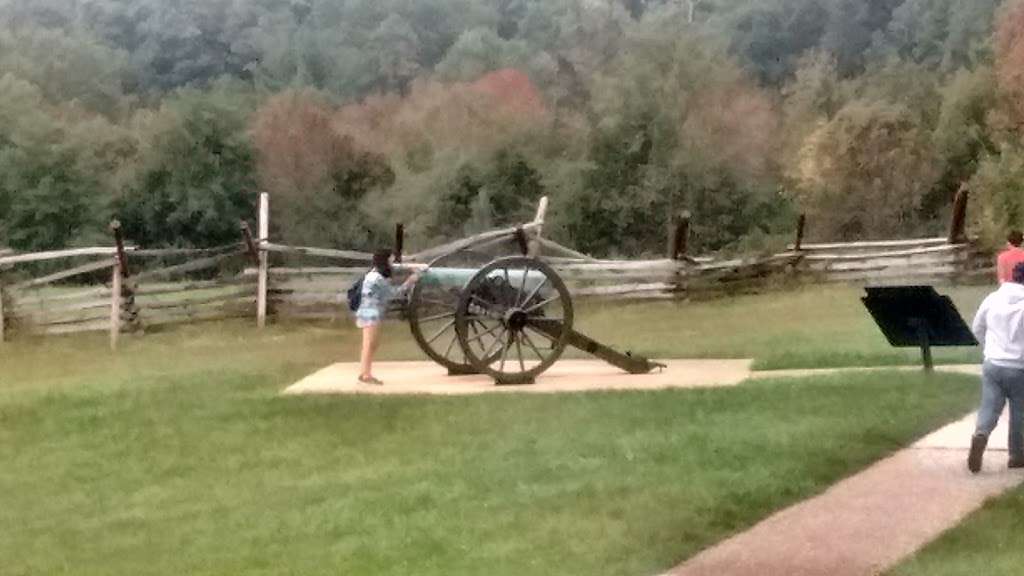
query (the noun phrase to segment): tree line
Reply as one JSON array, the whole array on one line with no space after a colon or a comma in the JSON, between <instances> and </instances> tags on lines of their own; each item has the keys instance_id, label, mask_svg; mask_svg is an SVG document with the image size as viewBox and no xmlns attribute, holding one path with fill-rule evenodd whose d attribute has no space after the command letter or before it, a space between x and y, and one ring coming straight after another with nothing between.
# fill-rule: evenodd
<instances>
[{"instance_id":1,"label":"tree line","mask_svg":"<svg viewBox=\"0 0 1024 576\"><path fill-rule=\"evenodd\" d=\"M689 211L695 251L747 251L773 248L790 237L798 213L807 213L810 237L833 240L899 237L936 233L945 226L953 195L963 182L971 186L971 229L995 244L1007 227L1024 225L1024 0L0 0L0 245L30 251L106 240L106 222L117 216L131 242L149 246L206 246L238 240L238 219L253 219L257 190L273 194L275 237L294 243L366 248L385 242L397 221L419 242L429 243L528 218L541 195L552 198L548 234L595 255L639 255L660 250L673 217Z\"/></svg>"}]
</instances>

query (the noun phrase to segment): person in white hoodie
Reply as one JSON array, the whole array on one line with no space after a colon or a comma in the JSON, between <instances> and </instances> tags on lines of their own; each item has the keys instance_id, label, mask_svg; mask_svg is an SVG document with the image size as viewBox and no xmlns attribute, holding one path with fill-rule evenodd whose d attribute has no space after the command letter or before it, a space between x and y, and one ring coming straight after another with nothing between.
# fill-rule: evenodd
<instances>
[{"instance_id":1,"label":"person in white hoodie","mask_svg":"<svg viewBox=\"0 0 1024 576\"><path fill-rule=\"evenodd\" d=\"M982 395L975 434L972 438L967 467L973 473L980 472L984 452L990 435L995 428L1008 400L1010 407L1009 438L1009 468L1024 468L1024 437L1021 432L1024 421L1024 262L1015 266L1012 271L1012 281L1004 283L983 301L974 319L972 330L978 341L984 343L984 361L982 373Z\"/></svg>"}]
</instances>

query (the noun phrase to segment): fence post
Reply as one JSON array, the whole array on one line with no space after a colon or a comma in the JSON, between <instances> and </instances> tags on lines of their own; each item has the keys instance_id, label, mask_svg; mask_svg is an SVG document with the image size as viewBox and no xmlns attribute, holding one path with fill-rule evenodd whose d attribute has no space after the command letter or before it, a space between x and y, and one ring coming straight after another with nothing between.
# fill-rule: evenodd
<instances>
[{"instance_id":1,"label":"fence post","mask_svg":"<svg viewBox=\"0 0 1024 576\"><path fill-rule=\"evenodd\" d=\"M955 197L948 239L948 243L953 244L961 243L966 240L965 233L966 215L969 196L969 189L966 183L962 183Z\"/></svg>"},{"instance_id":2,"label":"fence post","mask_svg":"<svg viewBox=\"0 0 1024 576\"><path fill-rule=\"evenodd\" d=\"M688 248L690 221L691 216L689 211L685 211L678 216L674 218L670 231L668 241L668 259L677 262L685 259ZM679 297L686 293L688 276L684 274L682 265L676 265L671 283L673 287L668 292L675 297Z\"/></svg>"},{"instance_id":3,"label":"fence post","mask_svg":"<svg viewBox=\"0 0 1024 576\"><path fill-rule=\"evenodd\" d=\"M397 223L395 230L395 244L393 253L395 263L401 263L402 261L404 245L404 225L401 223Z\"/></svg>"},{"instance_id":4,"label":"fence post","mask_svg":"<svg viewBox=\"0 0 1024 576\"><path fill-rule=\"evenodd\" d=\"M5 339L5 329L4 306L4 290L2 282L0 282L0 346L4 345Z\"/></svg>"},{"instance_id":5,"label":"fence post","mask_svg":"<svg viewBox=\"0 0 1024 576\"><path fill-rule=\"evenodd\" d=\"M127 322L133 333L139 329L139 314L135 302L135 293L136 285L132 280L125 251L120 222L115 219L110 224L110 229L114 236L116 251L115 258L120 269L122 300L122 311L127 317Z\"/></svg>"},{"instance_id":6,"label":"fence post","mask_svg":"<svg viewBox=\"0 0 1024 576\"><path fill-rule=\"evenodd\" d=\"M258 244L260 248L259 260L257 300L257 324L260 329L264 328L266 324L268 280L268 254L264 247L269 237L269 194L263 191L259 198L259 233Z\"/></svg>"},{"instance_id":7,"label":"fence post","mask_svg":"<svg viewBox=\"0 0 1024 576\"><path fill-rule=\"evenodd\" d=\"M535 229L534 238L529 242L527 254L532 257L536 257L540 254L541 248L541 244L539 240L542 236L544 222L545 222L548 205L548 197L545 196L540 199L537 212L534 221L538 225Z\"/></svg>"},{"instance_id":8,"label":"fence post","mask_svg":"<svg viewBox=\"0 0 1024 576\"><path fill-rule=\"evenodd\" d=\"M249 256L252 261L253 265L259 266L259 250L256 245L252 236L251 230L248 223L244 220L240 220L240 228L247 251Z\"/></svg>"},{"instance_id":9,"label":"fence post","mask_svg":"<svg viewBox=\"0 0 1024 576\"><path fill-rule=\"evenodd\" d=\"M118 342L121 326L121 304L122 282L122 271L120 262L116 258L112 268L111 299L110 342L111 350L116 351L118 346Z\"/></svg>"},{"instance_id":10,"label":"fence post","mask_svg":"<svg viewBox=\"0 0 1024 576\"><path fill-rule=\"evenodd\" d=\"M794 251L798 252L802 250L802 244L804 237L806 221L806 214L800 214L798 218L797 225L796 237L794 245Z\"/></svg>"},{"instance_id":11,"label":"fence post","mask_svg":"<svg viewBox=\"0 0 1024 576\"><path fill-rule=\"evenodd\" d=\"M680 260L686 255L688 248L688 243L690 223L690 212L683 212L680 216L676 218L670 234L669 241L668 258L671 260Z\"/></svg>"}]
</instances>

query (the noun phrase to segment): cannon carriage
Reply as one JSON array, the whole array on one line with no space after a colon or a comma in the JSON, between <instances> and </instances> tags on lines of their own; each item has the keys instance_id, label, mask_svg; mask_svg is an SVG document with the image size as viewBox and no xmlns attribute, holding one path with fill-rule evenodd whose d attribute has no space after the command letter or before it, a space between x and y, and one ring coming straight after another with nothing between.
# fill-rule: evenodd
<instances>
[{"instance_id":1,"label":"cannon carriage","mask_svg":"<svg viewBox=\"0 0 1024 576\"><path fill-rule=\"evenodd\" d=\"M499 385L530 384L557 361L569 346L588 353L633 374L644 374L664 366L646 358L617 351L575 331L572 297L565 283L553 267L541 258L527 255L529 228L522 227L507 231L491 233L475 241L464 241L440 253L428 264L403 264L402 268L419 271L422 277L410 294L407 315L413 337L426 356L448 369L450 375L487 374ZM499 256L486 250L505 243L518 247L521 255Z\"/></svg>"}]
</instances>

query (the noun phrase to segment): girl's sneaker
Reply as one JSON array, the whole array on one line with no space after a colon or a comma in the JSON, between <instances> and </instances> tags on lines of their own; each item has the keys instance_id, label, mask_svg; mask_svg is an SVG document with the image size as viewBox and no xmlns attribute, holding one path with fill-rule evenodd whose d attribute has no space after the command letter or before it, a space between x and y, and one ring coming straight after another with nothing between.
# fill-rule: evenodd
<instances>
[{"instance_id":1,"label":"girl's sneaker","mask_svg":"<svg viewBox=\"0 0 1024 576\"><path fill-rule=\"evenodd\" d=\"M367 377L359 376L358 381L361 383L373 385L382 385L383 382L376 378L371 376Z\"/></svg>"}]
</instances>

